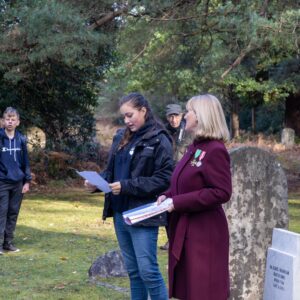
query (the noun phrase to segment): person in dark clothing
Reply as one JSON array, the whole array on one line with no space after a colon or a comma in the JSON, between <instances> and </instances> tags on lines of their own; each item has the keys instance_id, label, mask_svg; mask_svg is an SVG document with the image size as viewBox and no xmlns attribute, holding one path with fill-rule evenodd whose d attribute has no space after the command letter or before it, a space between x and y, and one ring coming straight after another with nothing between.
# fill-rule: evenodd
<instances>
[{"instance_id":1,"label":"person in dark clothing","mask_svg":"<svg viewBox=\"0 0 300 300\"><path fill-rule=\"evenodd\" d=\"M179 161L183 153L181 153L181 147L183 135L182 137L181 134L180 129L184 130L185 125L185 121L183 118L183 112L181 106L178 104L168 104L166 107L166 116L167 122L166 127L173 140L173 146L174 152L173 156L174 158L175 164Z\"/></svg>"},{"instance_id":2,"label":"person in dark clothing","mask_svg":"<svg viewBox=\"0 0 300 300\"><path fill-rule=\"evenodd\" d=\"M18 110L8 106L3 115L3 122L4 128L0 128L0 254L3 254L3 250L14 252L20 251L12 243L23 196L23 194L29 191L29 185L31 178L26 141L25 137L19 132L16 129L20 122Z\"/></svg>"},{"instance_id":3,"label":"person in dark clothing","mask_svg":"<svg viewBox=\"0 0 300 300\"><path fill-rule=\"evenodd\" d=\"M166 287L158 266L157 257L157 249L158 227L166 225L166 213L151 218L140 222L133 226L126 225L121 214L127 210L155 201L159 194L168 188L171 174L173 169L172 146L172 141L164 126L155 119L147 100L140 93L132 93L120 99L120 112L127 128L118 130L113 140L106 170L101 174L110 184L112 192L105 195L105 201L103 215L104 220L108 217L113 217L116 234L130 280L131 294L131 299L138 300L148 300L148 293L152 300L164 300L168 299Z\"/></svg>"},{"instance_id":4,"label":"person in dark clothing","mask_svg":"<svg viewBox=\"0 0 300 300\"><path fill-rule=\"evenodd\" d=\"M173 140L173 151L174 167L177 163L181 158L186 148L183 139L184 135L185 121L183 118L183 112L181 106L178 104L172 103L174 104L168 104L166 107L166 116L167 122L166 127ZM168 240L165 244L159 247L162 250L168 250L169 246L169 242ZM166 226L166 230L167 236L168 238L168 226Z\"/></svg>"}]
</instances>

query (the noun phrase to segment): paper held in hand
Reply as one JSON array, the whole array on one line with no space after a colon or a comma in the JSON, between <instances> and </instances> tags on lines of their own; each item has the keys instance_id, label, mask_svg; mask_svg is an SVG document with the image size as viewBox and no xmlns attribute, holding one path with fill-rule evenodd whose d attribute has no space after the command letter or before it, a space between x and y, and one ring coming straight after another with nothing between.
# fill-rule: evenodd
<instances>
[{"instance_id":1,"label":"paper held in hand","mask_svg":"<svg viewBox=\"0 0 300 300\"><path fill-rule=\"evenodd\" d=\"M159 205L155 202L151 203L123 212L123 218L126 224L131 225L135 224L136 223L162 213L168 210L172 206L173 202L171 198L168 198Z\"/></svg>"},{"instance_id":2,"label":"paper held in hand","mask_svg":"<svg viewBox=\"0 0 300 300\"><path fill-rule=\"evenodd\" d=\"M107 193L111 192L111 190L107 181L96 172L94 171L82 171L80 172L76 170L77 174L84 178L86 180L91 184L97 187L99 190L105 192L103 193Z\"/></svg>"}]
</instances>

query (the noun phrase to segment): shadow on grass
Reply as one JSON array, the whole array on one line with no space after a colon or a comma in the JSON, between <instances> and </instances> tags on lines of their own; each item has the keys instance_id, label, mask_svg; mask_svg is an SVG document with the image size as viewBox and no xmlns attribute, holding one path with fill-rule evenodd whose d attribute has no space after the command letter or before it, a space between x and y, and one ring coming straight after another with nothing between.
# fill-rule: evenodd
<instances>
[{"instance_id":1,"label":"shadow on grass","mask_svg":"<svg viewBox=\"0 0 300 300\"><path fill-rule=\"evenodd\" d=\"M117 241L110 235L103 235L66 232L57 232L49 230L40 230L29 226L19 225L17 229L15 241L16 246L22 250L17 253L5 253L0 259L1 268L0 273L0 278L1 284L0 291L0 295L8 295L8 299L47 299L48 294L50 299L105 299L106 293L111 294L111 299L125 299L127 296L119 298L120 292L112 291L109 285L100 287L93 285L89 282L88 271L90 267L97 257L113 249L118 249ZM106 282L126 288L128 287L128 279L111 279Z\"/></svg>"},{"instance_id":2,"label":"shadow on grass","mask_svg":"<svg viewBox=\"0 0 300 300\"><path fill-rule=\"evenodd\" d=\"M116 248L117 244L116 240L113 240L111 235L104 236L102 232L98 234L86 234L75 232L61 232L46 230L40 230L36 228L23 225L17 225L17 232L15 240L19 247L26 251L26 250L42 252L63 253L67 252L71 254L70 250L74 253L82 251L86 252L87 249L91 248L93 253L99 253L96 255L100 255L105 252Z\"/></svg>"},{"instance_id":3,"label":"shadow on grass","mask_svg":"<svg viewBox=\"0 0 300 300\"><path fill-rule=\"evenodd\" d=\"M74 193L70 192L53 194L34 194L26 195L24 199L26 201L44 201L48 203L50 202L50 203L54 201L61 202L66 202L71 204L74 203L80 203L88 206L95 207L103 207L104 201L104 194L102 193L89 193L85 191Z\"/></svg>"}]
</instances>

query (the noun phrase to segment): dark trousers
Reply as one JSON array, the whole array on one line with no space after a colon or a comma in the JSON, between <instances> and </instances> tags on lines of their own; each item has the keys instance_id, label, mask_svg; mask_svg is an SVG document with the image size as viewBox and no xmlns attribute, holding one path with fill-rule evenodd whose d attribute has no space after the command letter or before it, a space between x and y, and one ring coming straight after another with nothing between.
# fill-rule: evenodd
<instances>
[{"instance_id":1,"label":"dark trousers","mask_svg":"<svg viewBox=\"0 0 300 300\"><path fill-rule=\"evenodd\" d=\"M22 181L15 183L6 183L0 181L0 246L2 242L7 243L13 241L13 236L16 226L17 220L19 213L23 196L22 191L23 185Z\"/></svg>"}]
</instances>

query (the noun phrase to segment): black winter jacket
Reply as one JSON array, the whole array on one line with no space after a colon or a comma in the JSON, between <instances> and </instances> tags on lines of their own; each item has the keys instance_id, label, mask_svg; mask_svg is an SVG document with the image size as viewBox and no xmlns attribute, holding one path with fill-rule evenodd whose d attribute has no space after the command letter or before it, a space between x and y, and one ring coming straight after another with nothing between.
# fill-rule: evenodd
<instances>
[{"instance_id":1,"label":"black winter jacket","mask_svg":"<svg viewBox=\"0 0 300 300\"><path fill-rule=\"evenodd\" d=\"M128 196L129 200L129 209L135 208L142 205L156 201L158 195L168 188L173 168L172 147L172 140L166 131L162 129L153 128L153 130L148 131L136 145L131 161L130 168L130 179L121 180L121 194ZM126 129L119 129L114 137L110 152L106 170L101 174L110 184L113 180L114 158L121 140ZM166 213L139 222L135 226L163 226L167 224ZM105 195L105 200L103 214L103 220L113 215L110 205L111 199L111 192Z\"/></svg>"}]
</instances>

